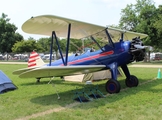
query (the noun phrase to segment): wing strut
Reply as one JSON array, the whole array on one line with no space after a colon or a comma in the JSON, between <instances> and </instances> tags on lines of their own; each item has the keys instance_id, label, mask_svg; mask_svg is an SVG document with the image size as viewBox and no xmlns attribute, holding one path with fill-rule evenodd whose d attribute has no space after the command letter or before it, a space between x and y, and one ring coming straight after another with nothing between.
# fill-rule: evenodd
<instances>
[{"instance_id":1,"label":"wing strut","mask_svg":"<svg viewBox=\"0 0 162 120\"><path fill-rule=\"evenodd\" d=\"M110 44L114 47L114 44L111 38L109 33L108 32L106 28L105 31L105 32L108 38Z\"/></svg>"},{"instance_id":2,"label":"wing strut","mask_svg":"<svg viewBox=\"0 0 162 120\"><path fill-rule=\"evenodd\" d=\"M123 41L124 37L124 33L121 33L121 37L120 41Z\"/></svg>"},{"instance_id":3,"label":"wing strut","mask_svg":"<svg viewBox=\"0 0 162 120\"><path fill-rule=\"evenodd\" d=\"M90 36L90 37L97 45L104 53L104 50L102 48L94 38L95 37Z\"/></svg>"},{"instance_id":4,"label":"wing strut","mask_svg":"<svg viewBox=\"0 0 162 120\"><path fill-rule=\"evenodd\" d=\"M51 46L50 53L50 59L49 66L51 66L52 57L53 51L53 42L55 38L56 42L56 43L58 47L59 52L61 56L62 61L65 67L66 66L67 66L68 59L68 55L70 40L70 34L71 28L71 24L69 24L68 27L67 43L66 48L66 55L65 60L64 60L61 48L60 49L60 45L57 38L55 31L52 32Z\"/></svg>"},{"instance_id":5,"label":"wing strut","mask_svg":"<svg viewBox=\"0 0 162 120\"><path fill-rule=\"evenodd\" d=\"M53 39L54 32L53 30L52 35L51 41L50 52L50 57L49 66L51 66L52 57L53 51L52 53L53 47L53 41L54 37Z\"/></svg>"},{"instance_id":6,"label":"wing strut","mask_svg":"<svg viewBox=\"0 0 162 120\"><path fill-rule=\"evenodd\" d=\"M67 40L66 53L65 64L63 65L67 66L68 58L68 54L70 41L70 36L71 28L71 24L69 24L68 27L68 31Z\"/></svg>"},{"instance_id":7,"label":"wing strut","mask_svg":"<svg viewBox=\"0 0 162 120\"><path fill-rule=\"evenodd\" d=\"M63 64L65 65L65 63L62 53L62 49L61 51L60 45L57 38L55 31L53 31L52 34L51 46L50 55L50 61L49 66L51 66L52 57L53 51L52 53L53 49L53 44L54 38L56 41L56 43L58 47L59 52L61 56Z\"/></svg>"}]
</instances>

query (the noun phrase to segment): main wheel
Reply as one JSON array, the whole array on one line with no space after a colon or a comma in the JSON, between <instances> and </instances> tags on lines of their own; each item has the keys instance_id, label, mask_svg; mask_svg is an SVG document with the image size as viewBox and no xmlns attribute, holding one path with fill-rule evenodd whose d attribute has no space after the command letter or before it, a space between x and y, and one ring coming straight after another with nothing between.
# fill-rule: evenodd
<instances>
[{"instance_id":1,"label":"main wheel","mask_svg":"<svg viewBox=\"0 0 162 120\"><path fill-rule=\"evenodd\" d=\"M131 74L130 79L127 79L126 77L125 83L127 87L134 87L138 86L139 81L137 77L133 75L132 76Z\"/></svg>"},{"instance_id":2,"label":"main wheel","mask_svg":"<svg viewBox=\"0 0 162 120\"><path fill-rule=\"evenodd\" d=\"M114 93L119 93L120 91L120 83L116 80L111 79L106 82L106 86L104 87L106 87L106 91L111 94Z\"/></svg>"},{"instance_id":3,"label":"main wheel","mask_svg":"<svg viewBox=\"0 0 162 120\"><path fill-rule=\"evenodd\" d=\"M39 83L41 78L35 78L37 79L36 82Z\"/></svg>"}]
</instances>

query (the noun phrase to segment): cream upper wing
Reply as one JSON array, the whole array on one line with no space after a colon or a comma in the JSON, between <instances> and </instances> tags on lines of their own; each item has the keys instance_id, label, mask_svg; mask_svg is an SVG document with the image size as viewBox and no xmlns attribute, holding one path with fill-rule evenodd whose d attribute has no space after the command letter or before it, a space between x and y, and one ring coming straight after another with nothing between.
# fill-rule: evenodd
<instances>
[{"instance_id":1,"label":"cream upper wing","mask_svg":"<svg viewBox=\"0 0 162 120\"><path fill-rule=\"evenodd\" d=\"M33 17L25 22L22 26L22 30L27 33L36 34L51 36L52 31L55 31L57 35L57 37L67 37L67 31L69 23L71 23L71 32L70 37L73 38L80 39L85 37L97 33L95 32L100 32L102 30L106 28L106 27L95 25L88 23L78 21L66 18L58 17L59 16L47 15L43 15L41 16Z\"/></svg>"},{"instance_id":2,"label":"cream upper wing","mask_svg":"<svg viewBox=\"0 0 162 120\"><path fill-rule=\"evenodd\" d=\"M25 22L22 26L22 30L27 33L34 34L45 35L50 36L52 35L52 31L55 31L57 35L57 37L67 37L68 25L71 24L71 32L70 37L72 38L79 39L87 37L91 35L95 35L98 37L103 37L103 35L101 32L108 28L108 31L113 39L116 41L120 39L121 35L121 33L124 33L124 39L126 40L130 40L135 37L139 36L142 38L146 37L147 35L145 34L128 31L123 30L109 27L104 26L96 25L89 23L79 21L71 19L61 17L52 15L44 15L40 16L32 17L30 19Z\"/></svg>"}]
</instances>

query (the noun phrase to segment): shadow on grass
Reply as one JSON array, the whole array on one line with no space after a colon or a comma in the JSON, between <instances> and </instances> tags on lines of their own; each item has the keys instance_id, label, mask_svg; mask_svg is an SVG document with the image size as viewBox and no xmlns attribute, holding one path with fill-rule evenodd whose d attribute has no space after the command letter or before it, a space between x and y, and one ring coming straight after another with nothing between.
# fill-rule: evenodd
<instances>
[{"instance_id":1,"label":"shadow on grass","mask_svg":"<svg viewBox=\"0 0 162 120\"><path fill-rule=\"evenodd\" d=\"M54 86L53 90L54 94L52 94L36 97L32 99L31 98L31 102L38 104L45 105L51 105L58 104L62 106L64 106L68 104L73 103L75 98L76 98L76 93L80 92L80 94L82 97L84 92L85 93L89 95L91 93L90 89L93 88L98 87L98 88L101 92L104 91L103 95L105 92L106 94L105 88L105 84L95 85L91 85L89 88L89 84L87 88L87 85L83 84L78 85L77 83L73 84L75 83L70 83L66 82L65 85L69 85L73 86L73 87L74 89L67 90L64 92L59 92L59 89L63 89L58 87L55 88ZM62 99L58 99L59 96ZM74 88L74 86L75 86L77 87Z\"/></svg>"},{"instance_id":2,"label":"shadow on grass","mask_svg":"<svg viewBox=\"0 0 162 120\"><path fill-rule=\"evenodd\" d=\"M105 84L103 83L98 85L100 91L103 92L104 95L106 95L106 98L100 98L99 101L101 100L102 104L99 102L97 103L103 105L104 105L108 103L110 104L122 99L123 98L131 96L129 95L134 95L141 91L147 91L155 93L162 93L162 89L155 89L154 87L160 84L162 84L162 80L158 79L159 80L154 80L150 81L141 79L141 81L146 81L141 84L141 82L138 87L135 87L129 88L125 86L122 86L122 90L117 94L108 94L105 89ZM58 99L58 96L56 92L56 89L54 89L55 94L52 94L36 97L32 99L31 98L31 102L38 104L44 105L45 106L52 105L56 104L61 106L65 106L74 102L74 94L75 90L71 90L63 92L60 92L59 95L61 98L62 99ZM123 85L125 81L123 80L119 82ZM83 91L83 88L80 88L79 91ZM85 107L86 110L88 108L86 107ZM61 83L62 82L58 83L61 84ZM82 108L84 109L84 107Z\"/></svg>"},{"instance_id":3,"label":"shadow on grass","mask_svg":"<svg viewBox=\"0 0 162 120\"><path fill-rule=\"evenodd\" d=\"M77 81L71 82L73 81L66 81L60 78L61 77L57 77L53 79L47 78L41 78L39 83L38 81L37 83L37 79L33 78L35 79L31 78L33 79L28 79L27 82L25 82L19 85L25 86L32 85L36 85L37 84L38 85L52 83L61 84L66 82L67 83L74 83L79 84L77 83L82 83L84 82Z\"/></svg>"},{"instance_id":4,"label":"shadow on grass","mask_svg":"<svg viewBox=\"0 0 162 120\"><path fill-rule=\"evenodd\" d=\"M49 81L51 80L41 80L40 82L34 81L36 82L31 82L19 84L22 86L31 86L34 85L32 86L41 85L54 84L59 85L60 84L64 84L74 86L82 86L86 83L76 82L70 82L62 80L57 79L53 80Z\"/></svg>"}]
</instances>

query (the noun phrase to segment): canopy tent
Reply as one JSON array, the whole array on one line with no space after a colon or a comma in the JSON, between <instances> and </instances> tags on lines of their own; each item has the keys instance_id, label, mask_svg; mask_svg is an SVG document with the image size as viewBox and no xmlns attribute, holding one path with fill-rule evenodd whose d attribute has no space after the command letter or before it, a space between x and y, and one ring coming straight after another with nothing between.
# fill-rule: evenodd
<instances>
[{"instance_id":1,"label":"canopy tent","mask_svg":"<svg viewBox=\"0 0 162 120\"><path fill-rule=\"evenodd\" d=\"M17 89L17 88L7 76L0 70L0 93L2 93L13 90Z\"/></svg>"},{"instance_id":2,"label":"canopy tent","mask_svg":"<svg viewBox=\"0 0 162 120\"><path fill-rule=\"evenodd\" d=\"M110 79L111 77L111 72L108 70L102 70L104 71L100 71L91 73L78 75L68 76L64 76L64 80L67 81L79 82L94 81L101 80ZM118 68L118 75L122 75L120 68L119 70Z\"/></svg>"}]
</instances>

